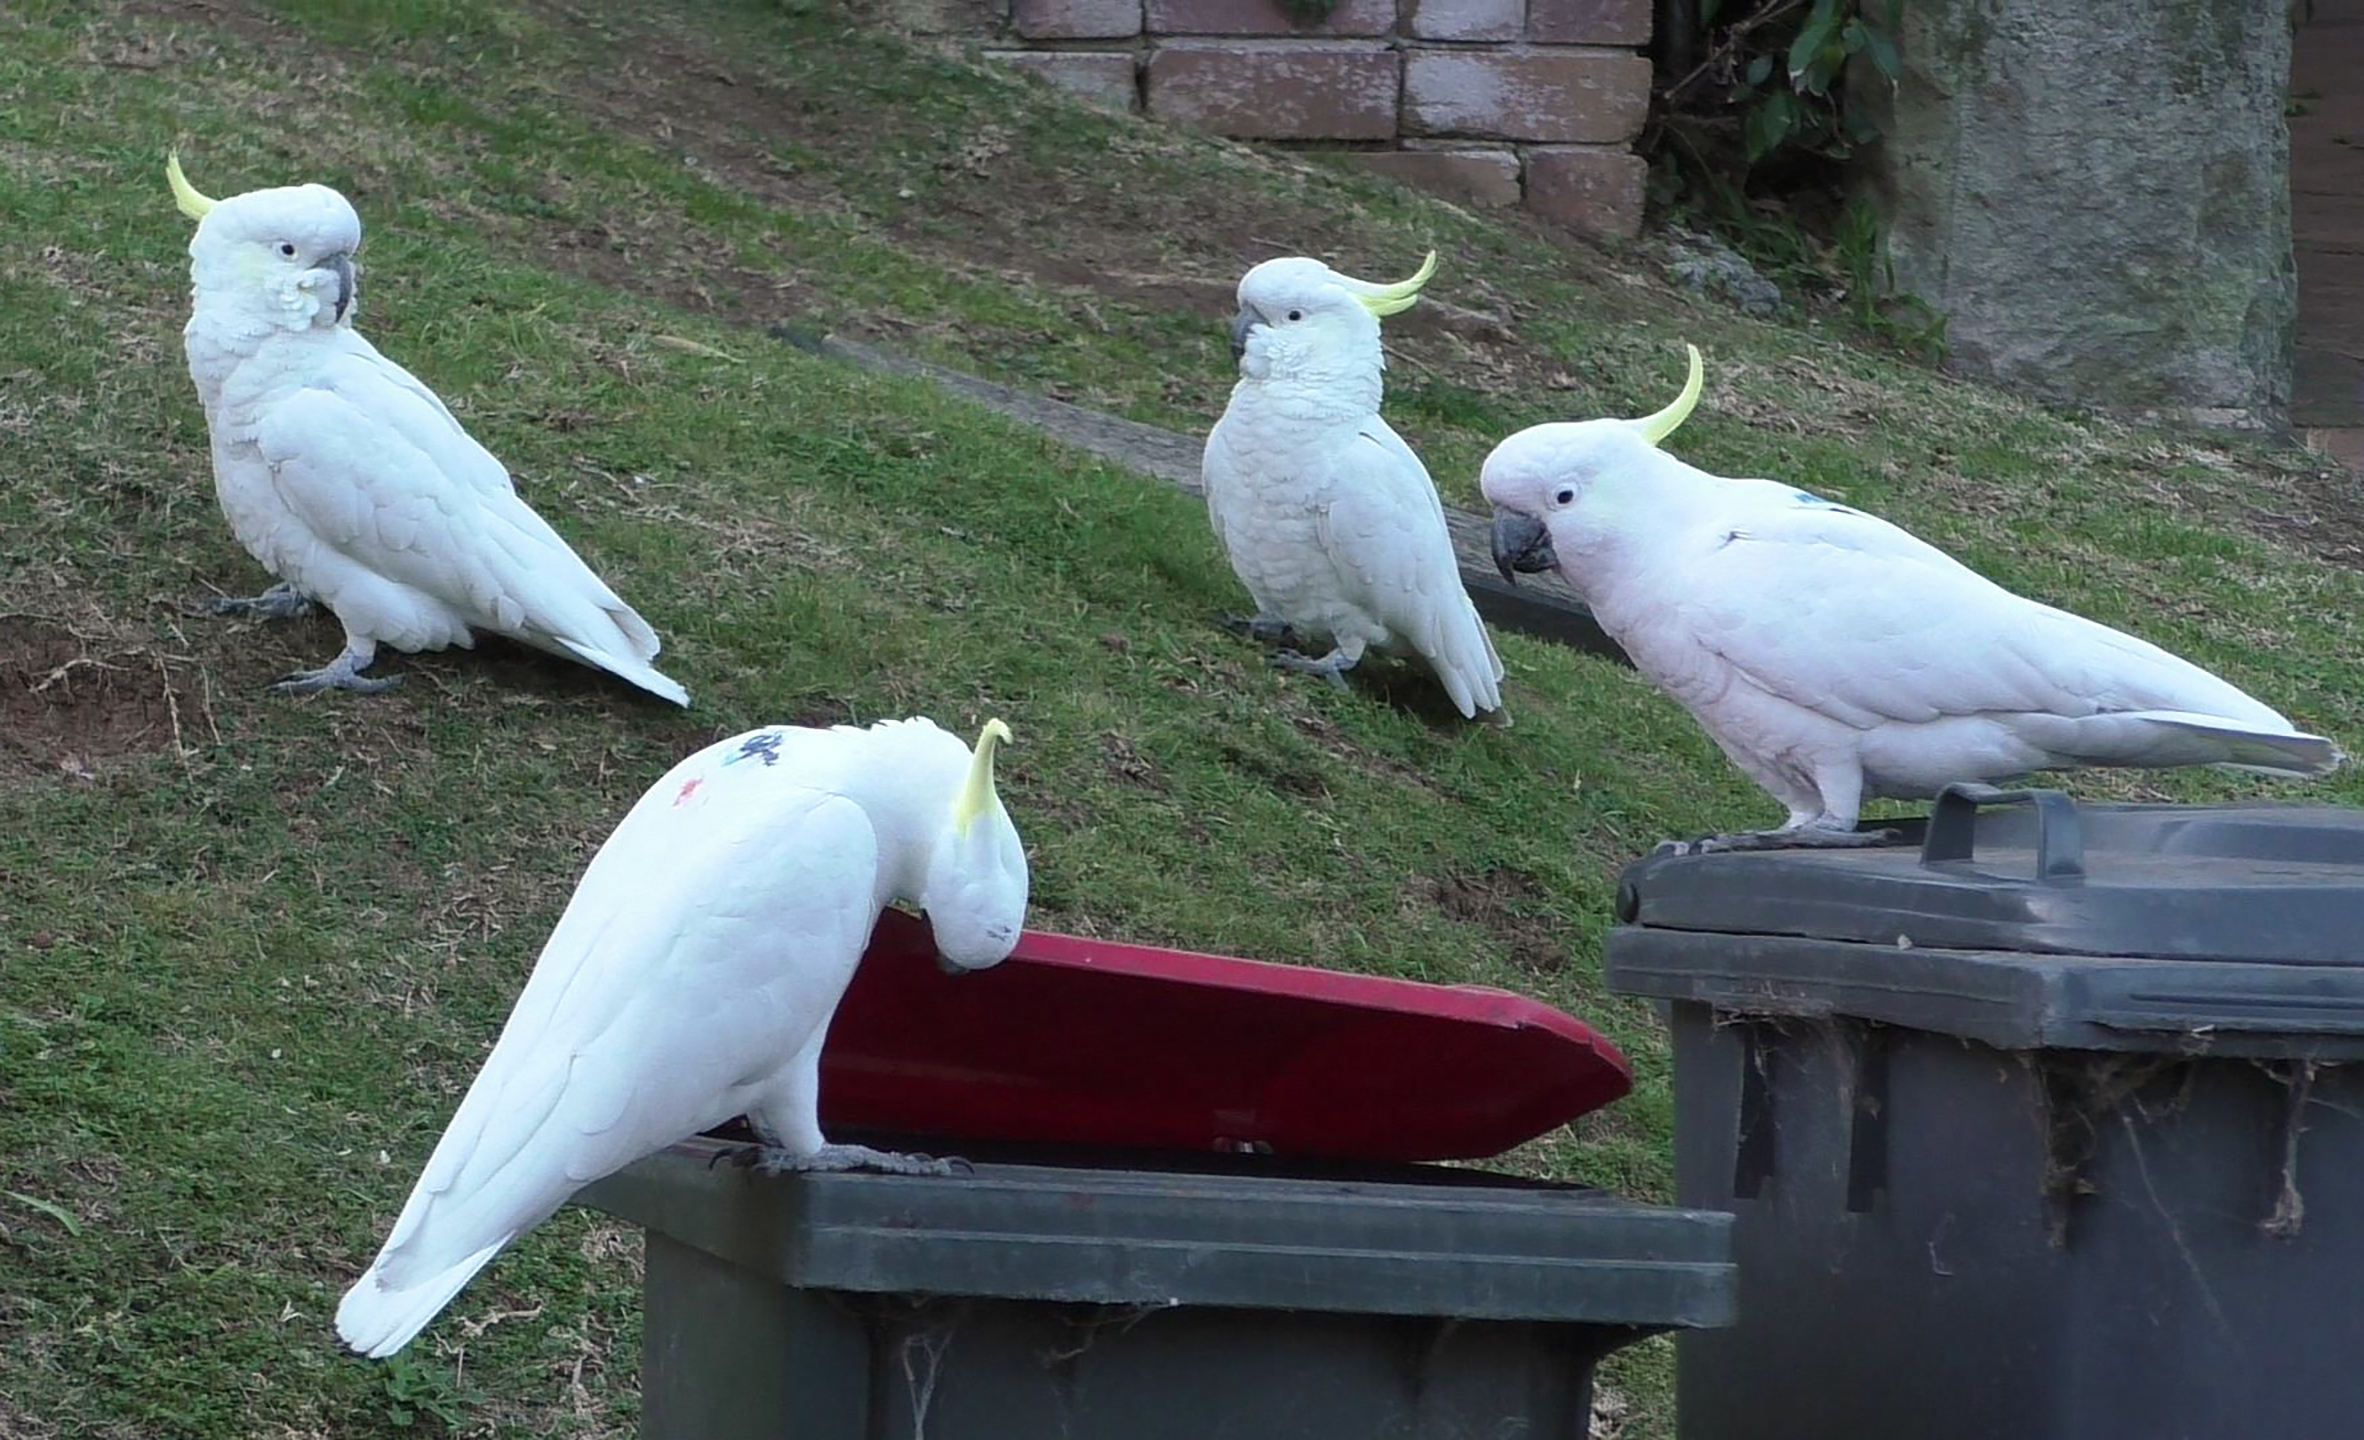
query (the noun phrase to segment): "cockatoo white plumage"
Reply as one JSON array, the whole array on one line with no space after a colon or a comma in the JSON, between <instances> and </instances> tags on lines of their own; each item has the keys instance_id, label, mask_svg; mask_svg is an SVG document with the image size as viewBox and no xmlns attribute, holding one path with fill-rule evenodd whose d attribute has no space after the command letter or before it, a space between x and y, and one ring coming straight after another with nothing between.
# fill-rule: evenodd
<instances>
[{"instance_id":1,"label":"cockatoo white plumage","mask_svg":"<svg viewBox=\"0 0 2364 1440\"><path fill-rule=\"evenodd\" d=\"M642 796L594 857L528 978L500 1038L455 1113L375 1261L341 1301L338 1332L351 1347L381 1357L405 1346L492 1256L594 1179L741 1114L765 1142L757 1166L768 1171L860 1168L947 1174L952 1162L826 1143L817 1119L819 1060L829 1024L886 902L899 898L925 909L944 968L965 971L999 964L1018 942L1029 890L1025 851L994 787L994 754L1008 727L990 720L973 750L923 718L825 730L776 726L723 740L683 760Z\"/></svg>"},{"instance_id":2,"label":"cockatoo white plumage","mask_svg":"<svg viewBox=\"0 0 2364 1440\"><path fill-rule=\"evenodd\" d=\"M1392 286L1355 280L1307 257L1266 260L1242 277L1231 341L1242 374L1203 451L1202 477L1214 533L1259 612L1233 624L1259 640L1326 636L1334 648L1317 660L1285 648L1272 657L1280 668L1323 676L1338 685L1368 649L1417 654L1428 664L1463 717L1500 708L1501 661L1462 583L1438 491L1420 460L1379 415L1384 364L1379 319L1411 306L1436 265L1433 251L1417 275Z\"/></svg>"},{"instance_id":3,"label":"cockatoo white plumage","mask_svg":"<svg viewBox=\"0 0 2364 1440\"><path fill-rule=\"evenodd\" d=\"M1719 478L1656 448L1690 412L1703 382L1696 348L1684 394L1654 417L1536 425L1502 441L1483 464L1482 487L1495 512L1494 555L1505 576L1557 568L1646 677L1687 708L1736 764L1790 810L1780 830L1711 837L1680 849L1876 843L1885 832L1854 830L1863 797L1930 798L1951 782L1994 782L2041 771L2096 767L2227 766L2285 776L2318 776L2341 763L2339 750L2227 682L2143 640L2007 591L1889 522L1773 480Z\"/></svg>"},{"instance_id":4,"label":"cockatoo white plumage","mask_svg":"<svg viewBox=\"0 0 2364 1440\"><path fill-rule=\"evenodd\" d=\"M473 631L491 631L608 671L681 706L689 703L684 688L652 667L660 639L516 493L506 468L468 434L435 394L353 329L359 217L340 193L317 184L259 190L215 202L190 187L175 155L166 168L179 209L198 224L192 240L192 315L183 333L188 366L207 416L219 503L237 539L282 582L259 597L212 602L213 612L274 618L306 612L315 599L331 608L345 629L345 650L327 666L289 676L274 688L294 694L333 688L375 693L396 682L361 677L382 643L407 652L473 645Z\"/></svg>"}]
</instances>

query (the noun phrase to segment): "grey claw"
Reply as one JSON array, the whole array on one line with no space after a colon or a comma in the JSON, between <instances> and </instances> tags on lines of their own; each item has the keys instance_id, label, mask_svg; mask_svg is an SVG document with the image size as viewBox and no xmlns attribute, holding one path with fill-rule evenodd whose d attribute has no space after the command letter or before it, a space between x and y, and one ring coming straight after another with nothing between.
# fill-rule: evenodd
<instances>
[{"instance_id":1,"label":"grey claw","mask_svg":"<svg viewBox=\"0 0 2364 1440\"><path fill-rule=\"evenodd\" d=\"M935 1176L949 1176L974 1173L973 1165L956 1157L937 1158L924 1155L884 1151L857 1145L826 1144L816 1151L798 1154L774 1147L758 1146L745 1158L734 1158L734 1164L751 1165L760 1173L770 1175L825 1172L868 1171L891 1174Z\"/></svg>"},{"instance_id":2,"label":"grey claw","mask_svg":"<svg viewBox=\"0 0 2364 1440\"><path fill-rule=\"evenodd\" d=\"M315 608L313 601L284 582L255 597L206 597L188 602L185 608L194 613L216 616L249 616L270 620L304 617L312 614Z\"/></svg>"},{"instance_id":3,"label":"grey claw","mask_svg":"<svg viewBox=\"0 0 2364 1440\"><path fill-rule=\"evenodd\" d=\"M1859 831L1807 826L1795 829L1717 834L1690 840L1663 840L1650 852L1652 856L1680 856L1788 849L1839 849L1870 848L1901 843L1901 832L1891 829Z\"/></svg>"},{"instance_id":4,"label":"grey claw","mask_svg":"<svg viewBox=\"0 0 2364 1440\"><path fill-rule=\"evenodd\" d=\"M1291 649L1281 649L1267 658L1270 665L1285 672L1315 676L1325 679L1336 689L1343 691L1351 689L1343 674L1343 667L1329 660L1315 660Z\"/></svg>"},{"instance_id":5,"label":"grey claw","mask_svg":"<svg viewBox=\"0 0 2364 1440\"><path fill-rule=\"evenodd\" d=\"M304 695L330 690L343 690L362 695L382 694L398 687L405 678L399 675L377 678L364 677L346 672L339 672L332 666L318 670L294 672L268 687L272 692L289 695Z\"/></svg>"}]
</instances>

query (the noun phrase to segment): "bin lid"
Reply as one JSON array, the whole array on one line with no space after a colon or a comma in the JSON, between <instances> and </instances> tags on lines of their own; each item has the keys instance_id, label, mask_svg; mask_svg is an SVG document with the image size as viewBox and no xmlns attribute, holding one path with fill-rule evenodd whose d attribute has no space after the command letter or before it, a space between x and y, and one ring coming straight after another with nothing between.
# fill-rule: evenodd
<instances>
[{"instance_id":1,"label":"bin lid","mask_svg":"<svg viewBox=\"0 0 2364 1440\"><path fill-rule=\"evenodd\" d=\"M2057 791L1988 793L2049 796L2046 802L1933 813L1923 844L1869 849L1780 850L1650 858L1628 868L1620 910L1640 925L1991 950L2335 965L2364 964L2364 811L2319 805L2078 805Z\"/></svg>"},{"instance_id":2,"label":"bin lid","mask_svg":"<svg viewBox=\"0 0 2364 1440\"><path fill-rule=\"evenodd\" d=\"M1580 1021L1534 1000L1490 988L1435 985L1028 931L1003 964L971 975L942 974L925 921L888 910L831 1025L821 1064L821 1123L931 1136L1178 1150L1245 1149L1359 1160L1469 1159L1495 1155L1627 1094L1631 1068L1612 1043Z\"/></svg>"},{"instance_id":3,"label":"bin lid","mask_svg":"<svg viewBox=\"0 0 2364 1440\"><path fill-rule=\"evenodd\" d=\"M721 1162L725 1146L699 1138L651 1155L585 1188L575 1199L785 1285L850 1292L1000 1298L1149 1307L1189 1306L1554 1322L1649 1328L1728 1326L1736 1304L1730 1214L1629 1202L1598 1191L1562 1186L1505 1185L1486 1173L1454 1168L1423 1183L1262 1175L1263 1157L1231 1157L1231 1165L1193 1173L981 1162L960 1178L844 1173L765 1176Z\"/></svg>"},{"instance_id":4,"label":"bin lid","mask_svg":"<svg viewBox=\"0 0 2364 1440\"><path fill-rule=\"evenodd\" d=\"M1617 897L1621 925L1608 942L1611 984L1643 993L1869 1016L2021 1043L2087 1043L2104 1031L2364 1037L2364 810L2307 804L2076 804L2060 791L1954 786L1941 796L1914 845L1864 849L1755 851L1647 858L1627 868Z\"/></svg>"}]
</instances>

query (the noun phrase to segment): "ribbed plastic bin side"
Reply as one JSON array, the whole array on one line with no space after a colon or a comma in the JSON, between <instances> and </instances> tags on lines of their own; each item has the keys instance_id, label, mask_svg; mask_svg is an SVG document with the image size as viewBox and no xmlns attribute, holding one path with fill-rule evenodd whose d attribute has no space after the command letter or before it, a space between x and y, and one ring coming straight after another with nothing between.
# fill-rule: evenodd
<instances>
[{"instance_id":1,"label":"ribbed plastic bin side","mask_svg":"<svg viewBox=\"0 0 2364 1440\"><path fill-rule=\"evenodd\" d=\"M1729 1323L1734 1300L1727 1216L1626 1203L1591 1191L1526 1185L1468 1170L1400 1166L1387 1180L1272 1178L1246 1156L1193 1172L988 1163L952 1178L849 1174L766 1177L711 1162L723 1147L703 1140L668 1150L594 1186L581 1198L646 1230L642 1437L651 1440L1328 1440L1340 1437L1587 1436L1594 1364L1610 1351L1659 1330Z\"/></svg>"},{"instance_id":2,"label":"ribbed plastic bin side","mask_svg":"<svg viewBox=\"0 0 2364 1440\"><path fill-rule=\"evenodd\" d=\"M1947 798L1919 850L1666 857L1630 868L1606 959L1612 987L1672 1002L1679 1203L1730 1211L1746 1303L1735 1327L1679 1341L1679 1420L1682 1440L2223 1440L2354 1433L2364 1408L2364 1311L2353 1299L2364 1258L2364 846L2364 814L2318 807L2074 806L2044 791L2041 814Z\"/></svg>"}]
</instances>

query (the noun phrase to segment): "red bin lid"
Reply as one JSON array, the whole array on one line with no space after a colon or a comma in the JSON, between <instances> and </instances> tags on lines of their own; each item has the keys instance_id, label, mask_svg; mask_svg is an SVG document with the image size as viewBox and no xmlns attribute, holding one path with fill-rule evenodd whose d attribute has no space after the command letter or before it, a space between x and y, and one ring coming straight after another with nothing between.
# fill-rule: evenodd
<instances>
[{"instance_id":1,"label":"red bin lid","mask_svg":"<svg viewBox=\"0 0 2364 1440\"><path fill-rule=\"evenodd\" d=\"M823 1125L938 1137L1174 1150L1270 1149L1273 1154L1379 1162L1491 1157L1629 1093L1631 1068L1611 1042L1578 1020L1534 1000L1483 986L1444 986L1028 931L1001 966L971 975L943 974L925 921L889 909L834 1019L822 1061L820 1112Z\"/></svg>"}]
</instances>

